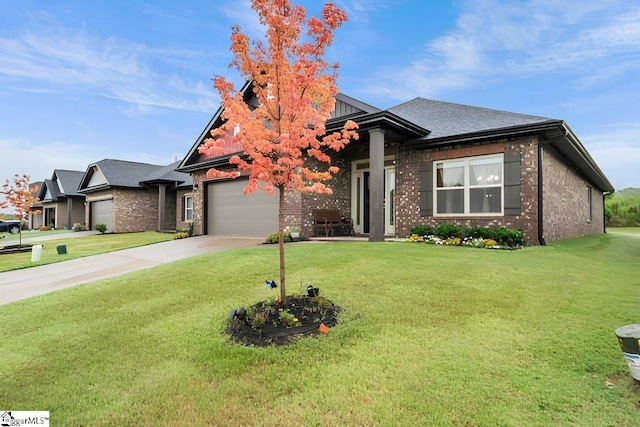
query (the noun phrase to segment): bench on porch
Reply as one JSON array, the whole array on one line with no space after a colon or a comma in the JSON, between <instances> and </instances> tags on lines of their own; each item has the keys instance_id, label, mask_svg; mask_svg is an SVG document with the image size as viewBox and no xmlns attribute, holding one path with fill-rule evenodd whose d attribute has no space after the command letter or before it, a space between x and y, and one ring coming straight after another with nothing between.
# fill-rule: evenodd
<instances>
[{"instance_id":1,"label":"bench on porch","mask_svg":"<svg viewBox=\"0 0 640 427\"><path fill-rule=\"evenodd\" d=\"M351 220L342 217L339 210L335 209L312 209L313 225L313 232L314 236L326 236L324 237L334 236L353 235L354 233L353 225Z\"/></svg>"}]
</instances>

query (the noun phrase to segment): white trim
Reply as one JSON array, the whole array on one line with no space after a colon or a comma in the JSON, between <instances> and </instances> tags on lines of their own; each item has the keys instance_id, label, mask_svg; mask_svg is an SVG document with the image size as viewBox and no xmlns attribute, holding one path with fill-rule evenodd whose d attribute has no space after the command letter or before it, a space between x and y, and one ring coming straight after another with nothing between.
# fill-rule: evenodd
<instances>
[{"instance_id":1,"label":"white trim","mask_svg":"<svg viewBox=\"0 0 640 427\"><path fill-rule=\"evenodd\" d=\"M193 195L185 195L183 196L184 200L184 207L183 205L184 213L184 221L187 222L193 222L194 216L194 199ZM189 208L188 206L187 199L191 199L191 207ZM191 212L191 218L189 218L188 212Z\"/></svg>"},{"instance_id":2,"label":"white trim","mask_svg":"<svg viewBox=\"0 0 640 427\"><path fill-rule=\"evenodd\" d=\"M351 214L355 233L364 233L364 187L364 172L370 172L370 159L367 158L351 162ZM395 224L397 217L397 211L391 218L387 211L386 206L393 205L395 211L397 207L395 203L391 204L386 201L387 194L390 190L395 188L395 175L396 169L395 156L392 155L384 157L384 162L394 161L394 164L390 166L384 166L385 182L384 194L385 194L385 214L384 235L395 235ZM388 180L392 174L394 181L390 189Z\"/></svg>"},{"instance_id":3,"label":"white trim","mask_svg":"<svg viewBox=\"0 0 640 427\"><path fill-rule=\"evenodd\" d=\"M488 155L467 157L443 160L435 160L433 168L433 217L439 217L447 216L470 217L504 216L504 153ZM471 162L481 160L499 159L500 159L501 170L498 184L470 185L470 170ZM499 188L501 201L500 204L500 211L474 213L470 212L471 202L470 191L479 188ZM457 164L464 168L462 185L438 188L438 165ZM457 213L446 212L442 213L438 213L438 193L445 191L463 190L463 212Z\"/></svg>"}]
</instances>

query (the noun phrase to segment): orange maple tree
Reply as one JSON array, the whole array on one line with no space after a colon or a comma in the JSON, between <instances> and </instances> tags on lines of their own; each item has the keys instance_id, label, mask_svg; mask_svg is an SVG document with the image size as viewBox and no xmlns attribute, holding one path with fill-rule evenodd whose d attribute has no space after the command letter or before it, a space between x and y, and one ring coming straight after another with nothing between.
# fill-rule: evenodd
<instances>
[{"instance_id":1,"label":"orange maple tree","mask_svg":"<svg viewBox=\"0 0 640 427\"><path fill-rule=\"evenodd\" d=\"M21 223L25 220L32 206L40 200L32 195L38 191L38 186L30 186L30 176L25 174L21 176L15 173L12 185L7 179L2 186L0 194L4 196L5 200L0 202L0 208L4 209L10 207L14 209L14 214ZM20 228L20 239L19 243L21 246L21 225Z\"/></svg>"},{"instance_id":2,"label":"orange maple tree","mask_svg":"<svg viewBox=\"0 0 640 427\"><path fill-rule=\"evenodd\" d=\"M357 139L357 123L348 120L340 131L327 134L325 124L334 108L338 91L336 83L338 63L329 65L323 58L326 49L333 42L333 32L347 20L346 13L332 3L325 3L320 18L312 17L307 20L305 10L301 5L293 5L287 0L251 0L251 8L258 13L260 23L266 28L265 40L251 42L238 26L232 27L231 50L235 58L231 64L251 84L258 103L250 105L243 100L243 93L235 90L234 85L222 77L215 77L214 86L221 95L224 125L211 131L211 135L200 148L200 152L212 156L224 155L230 144L237 144L243 150L229 158L229 163L236 166L234 171L209 170L206 175L211 178L236 178L243 170L250 180L243 193L248 194L260 188L270 194L279 193L280 300L286 304L284 241L284 216L283 211L285 190L325 194L331 194L331 189L324 183L340 170L332 165L327 150L339 151L352 139Z\"/></svg>"}]
</instances>

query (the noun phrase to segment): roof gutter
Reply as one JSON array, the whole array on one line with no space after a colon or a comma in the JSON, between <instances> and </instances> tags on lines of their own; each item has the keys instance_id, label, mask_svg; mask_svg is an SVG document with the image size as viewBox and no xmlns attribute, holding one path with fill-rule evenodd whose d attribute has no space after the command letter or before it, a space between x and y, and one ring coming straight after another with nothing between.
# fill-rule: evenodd
<instances>
[{"instance_id":1,"label":"roof gutter","mask_svg":"<svg viewBox=\"0 0 640 427\"><path fill-rule=\"evenodd\" d=\"M433 148L459 143L464 143L476 141L511 137L524 134L541 132L555 129L563 122L559 120L550 120L542 123L534 124L521 125L475 132L459 135L454 135L449 137L433 138L425 137L413 139L406 142L405 146L412 149Z\"/></svg>"},{"instance_id":2,"label":"roof gutter","mask_svg":"<svg viewBox=\"0 0 640 427\"><path fill-rule=\"evenodd\" d=\"M327 122L325 130L326 134L341 130L347 120L352 120L358 124L358 131L367 130L382 127L392 129L414 138L424 137L430 133L430 131L388 111L381 111L364 115L359 115L343 116L338 119L332 119Z\"/></svg>"}]
</instances>

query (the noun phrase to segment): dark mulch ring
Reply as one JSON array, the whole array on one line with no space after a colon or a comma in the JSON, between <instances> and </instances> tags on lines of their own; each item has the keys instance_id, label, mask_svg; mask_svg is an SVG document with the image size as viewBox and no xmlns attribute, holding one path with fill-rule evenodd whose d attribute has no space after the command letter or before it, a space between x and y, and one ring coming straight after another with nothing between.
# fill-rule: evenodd
<instances>
[{"instance_id":1,"label":"dark mulch ring","mask_svg":"<svg viewBox=\"0 0 640 427\"><path fill-rule=\"evenodd\" d=\"M272 300L262 301L253 305L246 310L242 308L230 311L226 332L235 342L248 346L278 346L287 344L301 337L321 333L321 324L329 328L337 324L337 316L341 308L322 296L288 296L286 305Z\"/></svg>"}]
</instances>

